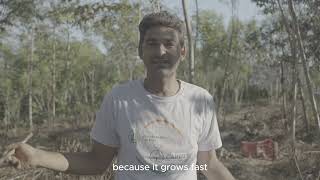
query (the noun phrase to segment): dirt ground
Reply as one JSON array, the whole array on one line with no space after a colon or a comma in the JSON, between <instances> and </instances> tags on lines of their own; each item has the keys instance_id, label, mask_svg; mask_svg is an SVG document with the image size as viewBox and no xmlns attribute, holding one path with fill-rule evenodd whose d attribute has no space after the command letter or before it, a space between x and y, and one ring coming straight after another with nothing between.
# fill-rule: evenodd
<instances>
[{"instance_id":1,"label":"dirt ground","mask_svg":"<svg viewBox=\"0 0 320 180\"><path fill-rule=\"evenodd\" d=\"M220 158L232 172L237 179L242 180L300 180L302 175L304 180L320 180L320 144L319 133L315 132L308 135L304 129L302 112L298 112L296 130L296 164L294 160L291 146L292 138L292 133L286 131L285 124L286 121L282 118L281 107L280 105L266 105L261 104L257 105L252 105L242 108L238 111L227 115L225 121L226 122L221 129L221 133L224 145L220 153ZM242 155L240 151L240 141L257 141L266 139L269 138L278 143L279 147L278 159L272 161L268 160L247 158ZM299 174L298 166L300 170Z\"/></svg>"},{"instance_id":2,"label":"dirt ground","mask_svg":"<svg viewBox=\"0 0 320 180\"><path fill-rule=\"evenodd\" d=\"M282 117L280 105L272 105L260 103L261 104L249 105L241 108L237 111L227 114L222 122L220 122L220 129L223 143L223 147L218 150L217 154L220 159L238 180L301 180L301 176L306 180L320 180L320 137L318 131L310 131L314 133L307 134L303 125L302 114L298 110L296 141L296 164L293 157L292 149L290 145L292 137L291 133L285 131L285 122ZM90 146L89 132L90 126L84 125L79 128L72 128L67 124L59 124L59 131L51 131L44 127L39 127L34 136L29 143L37 147L49 150L68 151L80 151L87 150ZM102 176L75 176L62 174L39 168L19 171L11 168L4 168L0 170L0 180L29 179L35 180L38 179L86 179L90 180L97 179L111 179L112 173L110 169ZM243 156L240 151L240 145L241 141L258 141L266 138L270 138L279 144L279 151L278 158L272 161L268 160L248 158ZM29 133L24 129L19 129L15 131L10 130L5 133L1 130L0 135L0 152L4 152L4 147L11 142L15 142L19 141Z\"/></svg>"}]
</instances>

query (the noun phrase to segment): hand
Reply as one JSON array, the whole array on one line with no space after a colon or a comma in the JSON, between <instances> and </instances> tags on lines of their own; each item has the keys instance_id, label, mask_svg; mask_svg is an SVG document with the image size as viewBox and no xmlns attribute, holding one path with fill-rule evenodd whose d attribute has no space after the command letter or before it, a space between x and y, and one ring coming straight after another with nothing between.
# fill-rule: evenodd
<instances>
[{"instance_id":1,"label":"hand","mask_svg":"<svg viewBox=\"0 0 320 180\"><path fill-rule=\"evenodd\" d=\"M12 144L7 147L7 151L4 154L0 161L0 167L8 166L12 166L18 169L24 169L33 167L37 166L37 161L38 157L37 154L37 149L25 143L15 143L17 144Z\"/></svg>"},{"instance_id":2,"label":"hand","mask_svg":"<svg viewBox=\"0 0 320 180\"><path fill-rule=\"evenodd\" d=\"M0 160L0 168L8 166L13 166L20 169L32 166L36 166L36 149L29 145L25 144L33 135L33 133L30 133L24 140L19 143L9 145L6 149L7 149L3 156Z\"/></svg>"}]
</instances>

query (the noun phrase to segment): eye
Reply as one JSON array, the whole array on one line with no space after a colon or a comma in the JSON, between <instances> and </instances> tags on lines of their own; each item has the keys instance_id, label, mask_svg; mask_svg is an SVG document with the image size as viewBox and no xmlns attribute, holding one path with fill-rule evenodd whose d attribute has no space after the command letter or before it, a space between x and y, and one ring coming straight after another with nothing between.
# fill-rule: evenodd
<instances>
[{"instance_id":1,"label":"eye","mask_svg":"<svg viewBox=\"0 0 320 180\"><path fill-rule=\"evenodd\" d=\"M149 40L151 41L147 41L147 45L151 46L155 46L159 44L155 41Z\"/></svg>"},{"instance_id":2,"label":"eye","mask_svg":"<svg viewBox=\"0 0 320 180\"><path fill-rule=\"evenodd\" d=\"M175 45L176 44L172 41L167 41L165 44L166 47L174 47Z\"/></svg>"}]
</instances>

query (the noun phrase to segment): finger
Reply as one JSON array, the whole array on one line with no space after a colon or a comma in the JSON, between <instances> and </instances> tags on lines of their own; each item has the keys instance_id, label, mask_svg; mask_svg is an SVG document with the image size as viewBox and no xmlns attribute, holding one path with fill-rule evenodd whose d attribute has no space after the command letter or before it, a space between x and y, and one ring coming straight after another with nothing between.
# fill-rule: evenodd
<instances>
[{"instance_id":1,"label":"finger","mask_svg":"<svg viewBox=\"0 0 320 180\"><path fill-rule=\"evenodd\" d=\"M33 137L33 133L30 133L25 139L20 142L8 145L5 149L6 149L4 153L3 152L3 156L8 155L10 152L10 156L12 152L11 152L12 150L17 148L22 144L27 143L28 140L31 139L32 135Z\"/></svg>"},{"instance_id":2,"label":"finger","mask_svg":"<svg viewBox=\"0 0 320 180\"><path fill-rule=\"evenodd\" d=\"M22 164L21 161L14 156L10 156L9 159L10 159L9 164L14 167L18 169L21 169L22 168Z\"/></svg>"},{"instance_id":3,"label":"finger","mask_svg":"<svg viewBox=\"0 0 320 180\"><path fill-rule=\"evenodd\" d=\"M9 154L11 155L11 153L15 154L13 153L15 152L11 152L11 151L18 148L20 145L20 143L16 143L8 145L5 149L6 149L4 153L3 152L3 156L5 156Z\"/></svg>"},{"instance_id":4,"label":"finger","mask_svg":"<svg viewBox=\"0 0 320 180\"><path fill-rule=\"evenodd\" d=\"M11 156L9 156L2 159L1 167L13 166L17 166L15 165L19 162Z\"/></svg>"}]
</instances>

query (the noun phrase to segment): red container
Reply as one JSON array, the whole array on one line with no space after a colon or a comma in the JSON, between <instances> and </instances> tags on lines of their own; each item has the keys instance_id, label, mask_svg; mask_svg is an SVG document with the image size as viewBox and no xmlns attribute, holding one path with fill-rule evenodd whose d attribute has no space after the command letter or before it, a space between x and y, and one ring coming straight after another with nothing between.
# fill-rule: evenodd
<instances>
[{"instance_id":1,"label":"red container","mask_svg":"<svg viewBox=\"0 0 320 180\"><path fill-rule=\"evenodd\" d=\"M267 160L274 160L277 158L278 150L278 144L271 139L265 139L265 140L253 142L243 141L241 142L240 149L242 153L245 157L256 158L261 158Z\"/></svg>"}]
</instances>

